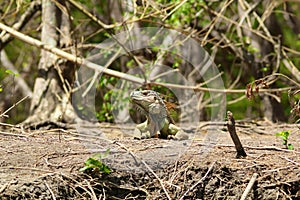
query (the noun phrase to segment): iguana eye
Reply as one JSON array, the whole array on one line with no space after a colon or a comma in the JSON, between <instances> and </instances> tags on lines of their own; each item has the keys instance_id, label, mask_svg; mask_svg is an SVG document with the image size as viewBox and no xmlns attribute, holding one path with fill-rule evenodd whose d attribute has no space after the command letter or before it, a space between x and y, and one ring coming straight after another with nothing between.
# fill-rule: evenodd
<instances>
[{"instance_id":1,"label":"iguana eye","mask_svg":"<svg viewBox=\"0 0 300 200\"><path fill-rule=\"evenodd\" d=\"M142 94L144 95L148 95L148 91L143 91Z\"/></svg>"},{"instance_id":2,"label":"iguana eye","mask_svg":"<svg viewBox=\"0 0 300 200\"><path fill-rule=\"evenodd\" d=\"M153 98L156 102L157 98L155 95Z\"/></svg>"}]
</instances>

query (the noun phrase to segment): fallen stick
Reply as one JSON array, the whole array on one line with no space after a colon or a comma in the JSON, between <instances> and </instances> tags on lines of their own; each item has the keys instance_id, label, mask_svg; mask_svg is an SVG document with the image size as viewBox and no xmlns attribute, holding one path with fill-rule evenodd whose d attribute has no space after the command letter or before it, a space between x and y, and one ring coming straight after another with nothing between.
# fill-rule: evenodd
<instances>
[{"instance_id":1,"label":"fallen stick","mask_svg":"<svg viewBox=\"0 0 300 200\"><path fill-rule=\"evenodd\" d=\"M4 184L0 189L0 194L5 191L5 190L8 186L9 188L10 182L8 182Z\"/></svg>"},{"instance_id":2,"label":"fallen stick","mask_svg":"<svg viewBox=\"0 0 300 200\"><path fill-rule=\"evenodd\" d=\"M205 180L207 176L208 176L210 172L213 168L213 167L216 162L213 162L204 176L197 182L191 187L181 196L180 200L183 200L186 195L191 191L198 185Z\"/></svg>"},{"instance_id":3,"label":"fallen stick","mask_svg":"<svg viewBox=\"0 0 300 200\"><path fill-rule=\"evenodd\" d=\"M49 191L53 200L56 200L56 198L54 194L54 193L50 187L45 180L44 183Z\"/></svg>"},{"instance_id":4,"label":"fallen stick","mask_svg":"<svg viewBox=\"0 0 300 200\"><path fill-rule=\"evenodd\" d=\"M0 135L10 136L21 137L27 137L27 135L13 133L0 131Z\"/></svg>"},{"instance_id":5,"label":"fallen stick","mask_svg":"<svg viewBox=\"0 0 300 200\"><path fill-rule=\"evenodd\" d=\"M253 187L255 182L256 182L256 180L258 176L257 172L256 174L255 172L252 176L252 177L249 182L245 190L242 195L240 200L245 200L247 196Z\"/></svg>"},{"instance_id":6,"label":"fallen stick","mask_svg":"<svg viewBox=\"0 0 300 200\"><path fill-rule=\"evenodd\" d=\"M274 151L281 151L289 153L300 154L300 151L290 150L281 148L274 146L260 146L262 147L254 146L249 146L245 145L247 146L243 146L244 148L249 149L259 150ZM225 147L234 147L234 145L224 144L217 144L212 146L220 148ZM211 144L202 143L198 143L195 145L200 146L206 146L211 147Z\"/></svg>"},{"instance_id":7,"label":"fallen stick","mask_svg":"<svg viewBox=\"0 0 300 200\"><path fill-rule=\"evenodd\" d=\"M300 165L300 163L297 162L285 157L281 156L278 156L296 165Z\"/></svg>"},{"instance_id":8,"label":"fallen stick","mask_svg":"<svg viewBox=\"0 0 300 200\"><path fill-rule=\"evenodd\" d=\"M246 157L247 156L246 152L245 152L243 147L238 136L237 135L235 127L235 121L233 117L233 114L229 111L227 111L227 119L228 119L227 123L227 127L231 137L234 143L237 153L236 158Z\"/></svg>"},{"instance_id":9,"label":"fallen stick","mask_svg":"<svg viewBox=\"0 0 300 200\"><path fill-rule=\"evenodd\" d=\"M144 165L155 177L159 182L162 188L166 195L168 200L171 200L171 198L166 189L163 182L158 176L149 166L144 160L141 160L141 161Z\"/></svg>"}]
</instances>

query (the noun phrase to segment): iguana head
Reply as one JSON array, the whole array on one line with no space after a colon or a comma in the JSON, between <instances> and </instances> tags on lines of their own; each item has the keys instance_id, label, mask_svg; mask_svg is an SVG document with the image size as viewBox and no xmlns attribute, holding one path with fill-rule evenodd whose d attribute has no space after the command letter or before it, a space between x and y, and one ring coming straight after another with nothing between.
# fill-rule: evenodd
<instances>
[{"instance_id":1,"label":"iguana head","mask_svg":"<svg viewBox=\"0 0 300 200\"><path fill-rule=\"evenodd\" d=\"M130 99L132 103L136 106L137 110L138 110L147 116L147 118L151 117L152 118L154 117L163 118L167 116L167 113L165 105L162 99L157 92L150 90L144 90L140 91L133 91L130 95Z\"/></svg>"}]
</instances>

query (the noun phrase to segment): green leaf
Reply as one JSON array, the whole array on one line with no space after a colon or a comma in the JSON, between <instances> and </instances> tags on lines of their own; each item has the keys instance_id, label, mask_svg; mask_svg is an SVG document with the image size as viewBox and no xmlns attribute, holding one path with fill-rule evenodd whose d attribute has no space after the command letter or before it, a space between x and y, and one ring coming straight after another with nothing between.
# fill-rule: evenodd
<instances>
[{"instance_id":1,"label":"green leaf","mask_svg":"<svg viewBox=\"0 0 300 200\"><path fill-rule=\"evenodd\" d=\"M111 149L107 149L105 153L103 154L96 154L86 160L84 164L85 166L79 169L80 172L83 172L87 170L92 169L99 171L101 173L105 173L107 174L111 172L111 169L106 165L102 162L102 158L105 157L109 154L110 150Z\"/></svg>"},{"instance_id":2,"label":"green leaf","mask_svg":"<svg viewBox=\"0 0 300 200\"><path fill-rule=\"evenodd\" d=\"M16 77L20 76L19 75L18 73L14 73L14 72L10 70L6 70L5 72Z\"/></svg>"},{"instance_id":3,"label":"green leaf","mask_svg":"<svg viewBox=\"0 0 300 200\"><path fill-rule=\"evenodd\" d=\"M97 166L101 165L101 162L98 160L94 158L88 158L88 159L85 163L86 166Z\"/></svg>"},{"instance_id":4,"label":"green leaf","mask_svg":"<svg viewBox=\"0 0 300 200\"><path fill-rule=\"evenodd\" d=\"M289 150L294 150L294 146L292 144L288 144L287 146Z\"/></svg>"},{"instance_id":5,"label":"green leaf","mask_svg":"<svg viewBox=\"0 0 300 200\"><path fill-rule=\"evenodd\" d=\"M103 164L103 167L101 171L104 173L108 174L112 172L111 170L107 165Z\"/></svg>"},{"instance_id":6,"label":"green leaf","mask_svg":"<svg viewBox=\"0 0 300 200\"><path fill-rule=\"evenodd\" d=\"M108 92L106 93L105 94L103 98L104 100L109 101L110 99L110 93Z\"/></svg>"},{"instance_id":7,"label":"green leaf","mask_svg":"<svg viewBox=\"0 0 300 200\"><path fill-rule=\"evenodd\" d=\"M277 133L274 135L281 137L283 141L282 144L286 146L289 150L293 150L294 148L295 147L291 144L288 144L288 138L290 134L290 131L282 131Z\"/></svg>"},{"instance_id":8,"label":"green leaf","mask_svg":"<svg viewBox=\"0 0 300 200\"><path fill-rule=\"evenodd\" d=\"M282 131L277 133L274 135L280 137L284 140L287 140L290 134L290 131Z\"/></svg>"},{"instance_id":9,"label":"green leaf","mask_svg":"<svg viewBox=\"0 0 300 200\"><path fill-rule=\"evenodd\" d=\"M262 68L261 69L262 72L266 72L270 69L268 67L264 67Z\"/></svg>"},{"instance_id":10,"label":"green leaf","mask_svg":"<svg viewBox=\"0 0 300 200\"><path fill-rule=\"evenodd\" d=\"M151 49L155 52L158 52L160 50L160 46L155 46Z\"/></svg>"}]
</instances>

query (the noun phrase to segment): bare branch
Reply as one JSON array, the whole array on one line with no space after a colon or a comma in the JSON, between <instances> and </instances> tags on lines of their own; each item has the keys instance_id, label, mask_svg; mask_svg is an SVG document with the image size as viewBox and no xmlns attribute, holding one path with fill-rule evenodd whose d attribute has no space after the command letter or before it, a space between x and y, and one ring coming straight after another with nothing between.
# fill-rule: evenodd
<instances>
[{"instance_id":1,"label":"bare branch","mask_svg":"<svg viewBox=\"0 0 300 200\"><path fill-rule=\"evenodd\" d=\"M37 11L41 9L41 4L40 0L39 0L32 2L28 9L26 11L21 17L20 20L13 25L12 28L16 30L22 30L22 29L29 21ZM2 32L0 35L0 50L2 49L13 39L9 33Z\"/></svg>"},{"instance_id":2,"label":"bare branch","mask_svg":"<svg viewBox=\"0 0 300 200\"><path fill-rule=\"evenodd\" d=\"M233 90L214 88L210 88L195 86L187 86L176 84L163 83L153 82L145 82L145 80L128 74L106 68L100 65L91 62L83 58L78 57L62 50L58 48L53 47L44 44L40 41L22 33L15 30L7 26L0 22L0 29L4 30L15 37L29 44L50 52L60 57L87 67L108 75L119 78L136 83L141 84L145 84L158 85L171 88L186 89L197 91L211 92L218 93L245 93L245 89L239 89ZM294 87L285 87L287 88L267 89L261 89L258 91L259 93L270 92L279 92L288 91Z\"/></svg>"}]
</instances>

